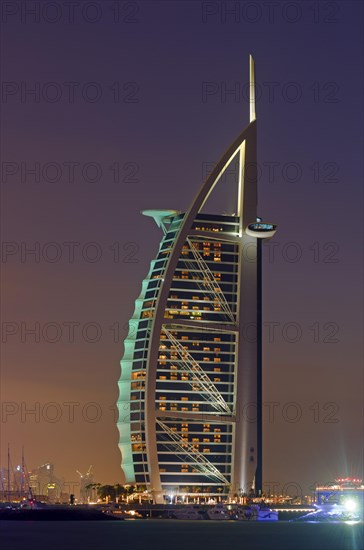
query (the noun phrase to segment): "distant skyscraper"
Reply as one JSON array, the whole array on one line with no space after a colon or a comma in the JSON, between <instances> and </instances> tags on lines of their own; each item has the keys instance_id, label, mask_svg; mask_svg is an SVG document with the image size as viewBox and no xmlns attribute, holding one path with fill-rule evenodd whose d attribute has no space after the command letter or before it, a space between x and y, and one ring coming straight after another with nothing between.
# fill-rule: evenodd
<instances>
[{"instance_id":1,"label":"distant skyscraper","mask_svg":"<svg viewBox=\"0 0 364 550\"><path fill-rule=\"evenodd\" d=\"M250 123L227 150L201 187L189 210L185 213L172 210L143 211L145 215L152 216L164 234L157 257L153 260L129 324L129 333L125 341L119 384L119 415L120 447L123 470L128 483L146 484L156 502L163 502L164 495L201 492L213 496L233 494L261 486L261 366L260 315L261 301L258 262L261 249L259 238L273 236L276 227L262 222L257 216L257 177L254 61L250 58ZM214 188L224 185L221 177L229 166L237 161L239 165L235 215L205 214L202 210ZM244 337L244 329L249 326L258 327L258 340Z\"/></svg>"},{"instance_id":2,"label":"distant skyscraper","mask_svg":"<svg viewBox=\"0 0 364 550\"><path fill-rule=\"evenodd\" d=\"M46 496L52 501L57 500L61 494L63 486L63 480L55 476L54 471L54 465L50 463L46 463L33 470L29 473L29 485L34 497Z\"/></svg>"}]
</instances>

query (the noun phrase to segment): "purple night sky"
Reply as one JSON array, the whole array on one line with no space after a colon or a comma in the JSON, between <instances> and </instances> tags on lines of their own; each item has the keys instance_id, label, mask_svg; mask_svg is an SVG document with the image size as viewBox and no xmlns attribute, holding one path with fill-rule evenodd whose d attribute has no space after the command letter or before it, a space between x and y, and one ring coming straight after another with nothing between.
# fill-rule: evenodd
<instances>
[{"instance_id":1,"label":"purple night sky","mask_svg":"<svg viewBox=\"0 0 364 550\"><path fill-rule=\"evenodd\" d=\"M18 462L24 444L28 469L49 461L55 464L57 475L76 482L76 469L83 471L92 463L97 482L122 482L115 407L120 360L129 317L162 235L151 219L139 215L143 208L170 208L186 210L207 172L249 120L248 84L250 52L256 62L259 183L259 211L264 219L278 224L278 231L271 244L264 247L264 481L279 488L292 481L307 491L313 483L347 475L361 476L363 459L363 288L362 192L363 110L363 6L361 2L280 2L120 1L76 2L73 12L67 2L2 2L1 202L2 278L1 311L2 333L1 370L1 464L5 466L8 441L11 446L13 463ZM39 338L26 332L38 324ZM36 15L26 13L24 6L36 8ZM39 418L25 410L39 408Z\"/></svg>"}]
</instances>

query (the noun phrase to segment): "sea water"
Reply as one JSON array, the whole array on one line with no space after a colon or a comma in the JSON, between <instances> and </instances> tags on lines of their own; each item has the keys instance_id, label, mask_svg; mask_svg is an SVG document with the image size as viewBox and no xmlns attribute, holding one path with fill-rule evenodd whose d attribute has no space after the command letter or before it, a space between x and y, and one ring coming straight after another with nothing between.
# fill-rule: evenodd
<instances>
[{"instance_id":1,"label":"sea water","mask_svg":"<svg viewBox=\"0 0 364 550\"><path fill-rule=\"evenodd\" d=\"M364 523L299 523L282 521L269 523L220 521L142 520L118 521L0 521L0 550L124 550L142 550L146 549L167 550L256 550L364 550Z\"/></svg>"}]
</instances>

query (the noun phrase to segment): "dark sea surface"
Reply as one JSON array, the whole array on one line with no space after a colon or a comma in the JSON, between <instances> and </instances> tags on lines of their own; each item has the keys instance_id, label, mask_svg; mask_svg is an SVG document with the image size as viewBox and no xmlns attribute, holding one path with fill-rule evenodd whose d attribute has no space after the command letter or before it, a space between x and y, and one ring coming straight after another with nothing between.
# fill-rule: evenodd
<instances>
[{"instance_id":1,"label":"dark sea surface","mask_svg":"<svg viewBox=\"0 0 364 550\"><path fill-rule=\"evenodd\" d=\"M68 521L62 522L46 521L0 521L0 550L91 550L120 549L137 550L145 549L168 550L222 550L226 549L267 550L364 550L364 524L275 522L271 523L156 520L107 522L95 521Z\"/></svg>"}]
</instances>

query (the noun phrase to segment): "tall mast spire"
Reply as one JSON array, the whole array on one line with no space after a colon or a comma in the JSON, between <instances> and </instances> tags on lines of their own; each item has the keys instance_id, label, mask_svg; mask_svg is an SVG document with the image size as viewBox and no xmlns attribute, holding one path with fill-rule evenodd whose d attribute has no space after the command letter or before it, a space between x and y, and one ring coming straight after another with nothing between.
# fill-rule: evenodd
<instances>
[{"instance_id":1,"label":"tall mast spire","mask_svg":"<svg viewBox=\"0 0 364 550\"><path fill-rule=\"evenodd\" d=\"M255 100L256 102L255 91L255 63L253 58L251 54L250 57L250 87L249 85L250 93L250 122L256 120L256 107Z\"/></svg>"},{"instance_id":2,"label":"tall mast spire","mask_svg":"<svg viewBox=\"0 0 364 550\"><path fill-rule=\"evenodd\" d=\"M10 493L11 489L10 480L10 446L8 442L7 464L7 499L9 503L10 501Z\"/></svg>"},{"instance_id":3,"label":"tall mast spire","mask_svg":"<svg viewBox=\"0 0 364 550\"><path fill-rule=\"evenodd\" d=\"M25 479L24 478L25 474L24 471L25 467L24 454L24 446L22 446L22 454L21 473L21 498L24 498L24 483Z\"/></svg>"}]
</instances>

